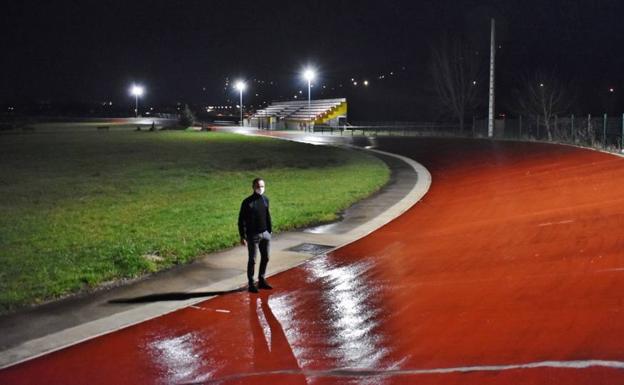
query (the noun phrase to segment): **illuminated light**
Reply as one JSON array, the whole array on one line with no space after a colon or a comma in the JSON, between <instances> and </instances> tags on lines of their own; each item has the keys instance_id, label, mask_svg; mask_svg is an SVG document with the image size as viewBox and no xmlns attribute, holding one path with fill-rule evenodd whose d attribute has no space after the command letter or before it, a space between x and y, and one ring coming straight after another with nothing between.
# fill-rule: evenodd
<instances>
[{"instance_id":1,"label":"illuminated light","mask_svg":"<svg viewBox=\"0 0 624 385\"><path fill-rule=\"evenodd\" d=\"M544 87L544 84L542 83L539 84L540 87Z\"/></svg>"},{"instance_id":2,"label":"illuminated light","mask_svg":"<svg viewBox=\"0 0 624 385\"><path fill-rule=\"evenodd\" d=\"M358 84L357 80L356 82L355 80L353 83L354 86L357 86Z\"/></svg>"},{"instance_id":3,"label":"illuminated light","mask_svg":"<svg viewBox=\"0 0 624 385\"><path fill-rule=\"evenodd\" d=\"M299 94L302 94L302 90L299 90Z\"/></svg>"},{"instance_id":4,"label":"illuminated light","mask_svg":"<svg viewBox=\"0 0 624 385\"><path fill-rule=\"evenodd\" d=\"M135 118L138 118L138 101L139 97L143 95L144 91L144 87L134 84L133 84L130 91L133 96L135 96Z\"/></svg>"},{"instance_id":5,"label":"illuminated light","mask_svg":"<svg viewBox=\"0 0 624 385\"><path fill-rule=\"evenodd\" d=\"M131 94L134 96L142 96L144 92L144 88L142 86L134 85L133 85L131 89Z\"/></svg>"},{"instance_id":6,"label":"illuminated light","mask_svg":"<svg viewBox=\"0 0 624 385\"><path fill-rule=\"evenodd\" d=\"M475 85L478 83L475 81L473 81L472 84Z\"/></svg>"},{"instance_id":7,"label":"illuminated light","mask_svg":"<svg viewBox=\"0 0 624 385\"><path fill-rule=\"evenodd\" d=\"M364 86L368 86L369 84L368 80L364 80L363 84Z\"/></svg>"},{"instance_id":8,"label":"illuminated light","mask_svg":"<svg viewBox=\"0 0 624 385\"><path fill-rule=\"evenodd\" d=\"M609 92L613 93L615 90L614 88L609 88Z\"/></svg>"},{"instance_id":9,"label":"illuminated light","mask_svg":"<svg viewBox=\"0 0 624 385\"><path fill-rule=\"evenodd\" d=\"M294 99L297 99L297 95L294 95Z\"/></svg>"},{"instance_id":10,"label":"illuminated light","mask_svg":"<svg viewBox=\"0 0 624 385\"><path fill-rule=\"evenodd\" d=\"M234 88L240 92L244 91L246 87L246 85L243 81L239 80L235 82Z\"/></svg>"},{"instance_id":11,"label":"illuminated light","mask_svg":"<svg viewBox=\"0 0 624 385\"><path fill-rule=\"evenodd\" d=\"M390 75L394 75L394 72L390 72Z\"/></svg>"},{"instance_id":12,"label":"illuminated light","mask_svg":"<svg viewBox=\"0 0 624 385\"><path fill-rule=\"evenodd\" d=\"M314 70L310 68L308 68L304 70L303 75L304 79L309 82L313 81L314 80L316 75Z\"/></svg>"}]
</instances>

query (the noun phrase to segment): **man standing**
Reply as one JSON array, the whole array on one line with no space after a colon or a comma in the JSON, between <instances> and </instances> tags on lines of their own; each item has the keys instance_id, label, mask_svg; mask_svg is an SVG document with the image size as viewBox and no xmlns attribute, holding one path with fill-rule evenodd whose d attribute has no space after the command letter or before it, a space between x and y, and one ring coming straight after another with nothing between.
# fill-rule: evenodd
<instances>
[{"instance_id":1,"label":"man standing","mask_svg":"<svg viewBox=\"0 0 624 385\"><path fill-rule=\"evenodd\" d=\"M258 293L258 288L263 289L272 289L265 278L266 269L269 261L270 242L272 230L269 206L269 199L264 195L265 183L262 178L255 178L252 183L253 194L243 200L239 213L238 224L241 245L248 247L248 254L247 275L249 284L248 288L249 292ZM254 274L257 249L259 249L261 257L260 261L258 287L254 282Z\"/></svg>"}]
</instances>

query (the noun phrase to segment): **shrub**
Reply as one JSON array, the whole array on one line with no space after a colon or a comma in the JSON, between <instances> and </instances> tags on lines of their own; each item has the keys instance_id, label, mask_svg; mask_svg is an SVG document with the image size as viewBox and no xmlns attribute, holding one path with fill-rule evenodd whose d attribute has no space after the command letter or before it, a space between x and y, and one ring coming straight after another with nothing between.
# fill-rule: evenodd
<instances>
[{"instance_id":1,"label":"shrub","mask_svg":"<svg viewBox=\"0 0 624 385\"><path fill-rule=\"evenodd\" d=\"M183 128L189 127L194 125L196 121L196 117L187 104L186 103L183 111L179 119L179 123Z\"/></svg>"}]
</instances>

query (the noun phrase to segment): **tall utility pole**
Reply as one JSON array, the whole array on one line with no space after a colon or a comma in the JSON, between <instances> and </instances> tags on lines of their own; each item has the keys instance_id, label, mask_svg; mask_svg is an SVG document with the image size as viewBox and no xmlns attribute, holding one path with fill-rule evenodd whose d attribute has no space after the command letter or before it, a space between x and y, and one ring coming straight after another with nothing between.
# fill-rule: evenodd
<instances>
[{"instance_id":1,"label":"tall utility pole","mask_svg":"<svg viewBox=\"0 0 624 385\"><path fill-rule=\"evenodd\" d=\"M240 123L239 121L240 126L244 126L243 117L243 103L242 94L246 87L246 84L241 80L239 80L235 82L234 88L238 90L240 95L240 105L239 103L240 109Z\"/></svg>"},{"instance_id":2,"label":"tall utility pole","mask_svg":"<svg viewBox=\"0 0 624 385\"><path fill-rule=\"evenodd\" d=\"M243 118L243 114L242 91L243 91L241 88L240 93L240 125L242 126L244 125Z\"/></svg>"},{"instance_id":3,"label":"tall utility pole","mask_svg":"<svg viewBox=\"0 0 624 385\"><path fill-rule=\"evenodd\" d=\"M493 17L491 20L491 33L490 56L490 63L489 86L489 97L488 120L488 136L489 138L493 137L494 132L494 128L495 120L494 122L495 106L495 20Z\"/></svg>"},{"instance_id":4,"label":"tall utility pole","mask_svg":"<svg viewBox=\"0 0 624 385\"><path fill-rule=\"evenodd\" d=\"M314 80L315 76L316 75L314 70L310 68L304 70L303 77L307 80L308 84L308 109L310 124L309 122L310 130L312 127L312 121L311 100L311 81Z\"/></svg>"},{"instance_id":5,"label":"tall utility pole","mask_svg":"<svg viewBox=\"0 0 624 385\"><path fill-rule=\"evenodd\" d=\"M311 79L308 79L308 111L310 115L310 125L312 124L311 121L312 123L311 114L312 116L311 109Z\"/></svg>"}]
</instances>

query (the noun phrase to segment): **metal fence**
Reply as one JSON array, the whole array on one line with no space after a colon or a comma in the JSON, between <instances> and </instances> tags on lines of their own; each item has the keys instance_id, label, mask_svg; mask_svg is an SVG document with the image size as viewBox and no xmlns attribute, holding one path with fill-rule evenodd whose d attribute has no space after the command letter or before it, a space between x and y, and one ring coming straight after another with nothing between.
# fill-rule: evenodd
<instances>
[{"instance_id":1,"label":"metal fence","mask_svg":"<svg viewBox=\"0 0 624 385\"><path fill-rule=\"evenodd\" d=\"M522 116L508 117L496 120L494 134L495 138L500 139L548 141L596 148L613 152L624 152L624 114L616 116L610 116L606 114L595 116L589 114L583 116L571 115L551 118L548 122L541 116ZM487 119L479 119L475 117L471 124L466 124L462 130L458 124L454 124L434 122L360 122L338 127L322 126L318 125L313 128L314 132L331 135L398 136L472 137L477 138L487 138L488 130Z\"/></svg>"},{"instance_id":2,"label":"metal fence","mask_svg":"<svg viewBox=\"0 0 624 385\"><path fill-rule=\"evenodd\" d=\"M549 141L572 144L616 152L621 152L624 147L624 114L617 116L610 116L606 114L595 116L589 114L584 116L570 115L561 117L555 116L547 122L542 116L519 116L497 120L495 134L496 138ZM473 126L475 136L482 137L487 137L487 119L475 119Z\"/></svg>"},{"instance_id":3,"label":"metal fence","mask_svg":"<svg viewBox=\"0 0 624 385\"><path fill-rule=\"evenodd\" d=\"M354 136L358 135L369 136L470 136L470 126L466 125L463 134L459 125L453 124L433 122L353 122L355 123L343 126L335 127L315 125L313 129L316 132L331 134L349 135Z\"/></svg>"}]
</instances>

